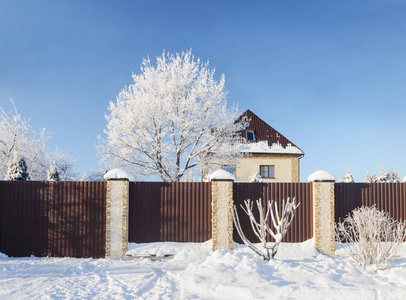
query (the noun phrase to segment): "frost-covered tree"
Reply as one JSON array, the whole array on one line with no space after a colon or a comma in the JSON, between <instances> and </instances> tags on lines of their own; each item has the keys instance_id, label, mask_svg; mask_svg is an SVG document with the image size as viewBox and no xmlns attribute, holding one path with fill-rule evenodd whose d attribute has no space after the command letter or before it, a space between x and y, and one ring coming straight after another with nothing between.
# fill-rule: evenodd
<instances>
[{"instance_id":1,"label":"frost-covered tree","mask_svg":"<svg viewBox=\"0 0 406 300\"><path fill-rule=\"evenodd\" d=\"M55 161L61 175L61 167L67 167L64 173L72 173L73 167L73 161L67 154L60 151L51 152L47 149L48 141L51 136L45 129L33 130L29 124L29 120L22 118L12 100L13 112L6 112L0 105L0 175L6 176L9 166L13 159L14 153L17 152L24 157L29 169L30 176L32 180L46 180L48 168L51 161ZM72 162L69 164L65 163Z\"/></svg>"},{"instance_id":2,"label":"frost-covered tree","mask_svg":"<svg viewBox=\"0 0 406 300\"><path fill-rule=\"evenodd\" d=\"M382 183L390 182L389 174L384 170L384 169L383 167L379 174L377 178L377 182Z\"/></svg>"},{"instance_id":3,"label":"frost-covered tree","mask_svg":"<svg viewBox=\"0 0 406 300\"><path fill-rule=\"evenodd\" d=\"M378 176L375 175L371 176L370 176L368 171L365 178L365 182L368 183L397 183L401 182L400 178L396 172L392 168L390 172L386 172L383 167Z\"/></svg>"},{"instance_id":4,"label":"frost-covered tree","mask_svg":"<svg viewBox=\"0 0 406 300\"><path fill-rule=\"evenodd\" d=\"M398 175L393 169L393 167L390 172L389 171L388 175L390 182L397 183L399 183L401 181Z\"/></svg>"},{"instance_id":5,"label":"frost-covered tree","mask_svg":"<svg viewBox=\"0 0 406 300\"><path fill-rule=\"evenodd\" d=\"M76 177L76 179L74 180L81 181L105 181L104 176L107 172L107 170L94 170L96 171L85 172Z\"/></svg>"},{"instance_id":6,"label":"frost-covered tree","mask_svg":"<svg viewBox=\"0 0 406 300\"><path fill-rule=\"evenodd\" d=\"M373 183L377 181L376 175L372 175L372 177L369 172L370 171L367 171L364 181L366 183Z\"/></svg>"},{"instance_id":7,"label":"frost-covered tree","mask_svg":"<svg viewBox=\"0 0 406 300\"><path fill-rule=\"evenodd\" d=\"M9 164L7 175L6 174L5 180L12 181L29 181L30 179L26 162L24 158L19 156L17 152L14 152L14 154L13 161Z\"/></svg>"},{"instance_id":8,"label":"frost-covered tree","mask_svg":"<svg viewBox=\"0 0 406 300\"><path fill-rule=\"evenodd\" d=\"M60 177L55 163L53 163L50 165L50 169L48 171L47 177L48 181L60 181Z\"/></svg>"},{"instance_id":9,"label":"frost-covered tree","mask_svg":"<svg viewBox=\"0 0 406 300\"><path fill-rule=\"evenodd\" d=\"M347 171L345 176L341 176L340 183L353 183L354 181L353 176L351 170L347 170Z\"/></svg>"},{"instance_id":10,"label":"frost-covered tree","mask_svg":"<svg viewBox=\"0 0 406 300\"><path fill-rule=\"evenodd\" d=\"M246 124L234 122L238 116L237 109L227 109L226 104L226 95L224 74L217 82L214 77L214 70L210 70L207 63L201 63L200 59L195 59L190 50L180 54L172 55L164 52L157 60L156 66L152 65L150 59L144 59L141 68L141 74L132 74L134 83L124 88L116 98L116 102L110 102L109 113L106 117L108 124L104 131L107 136L106 140L100 138L100 143L98 149L104 161L111 166L123 168L137 176L159 175L164 181L179 181L191 168L214 165L218 161L225 163L234 162L233 158L240 154L236 146L239 140L238 132L244 128Z\"/></svg>"}]
</instances>

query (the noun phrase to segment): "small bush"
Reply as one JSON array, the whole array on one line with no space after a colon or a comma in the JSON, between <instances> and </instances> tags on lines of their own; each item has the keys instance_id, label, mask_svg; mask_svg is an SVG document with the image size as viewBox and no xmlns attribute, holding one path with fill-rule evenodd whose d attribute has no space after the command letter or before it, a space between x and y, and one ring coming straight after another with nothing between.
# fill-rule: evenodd
<instances>
[{"instance_id":1,"label":"small bush","mask_svg":"<svg viewBox=\"0 0 406 300\"><path fill-rule=\"evenodd\" d=\"M404 240L406 236L406 222L399 222L391 218L388 213L379 210L375 206L371 207L363 207L355 209L343 221L336 224L336 239L347 253L359 264L364 268L368 265L375 265L375 271L386 269L389 259L395 255L398 250L399 246Z\"/></svg>"}]
</instances>

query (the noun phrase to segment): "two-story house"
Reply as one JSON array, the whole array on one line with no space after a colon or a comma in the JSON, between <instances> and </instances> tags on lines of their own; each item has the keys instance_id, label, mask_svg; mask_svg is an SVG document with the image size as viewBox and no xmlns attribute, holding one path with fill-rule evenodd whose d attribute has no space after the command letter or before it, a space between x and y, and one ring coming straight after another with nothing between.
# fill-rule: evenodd
<instances>
[{"instance_id":1,"label":"two-story house","mask_svg":"<svg viewBox=\"0 0 406 300\"><path fill-rule=\"evenodd\" d=\"M241 150L245 156L237 160L239 162L235 165L221 165L221 168L230 172L236 176L237 182L252 182L255 174L259 174L262 178L262 182L299 182L299 160L304 156L304 152L292 142L261 119L251 111L247 110L239 117L239 121L243 118L250 120L249 125L246 129L241 132L241 137L242 143Z\"/></svg>"}]
</instances>

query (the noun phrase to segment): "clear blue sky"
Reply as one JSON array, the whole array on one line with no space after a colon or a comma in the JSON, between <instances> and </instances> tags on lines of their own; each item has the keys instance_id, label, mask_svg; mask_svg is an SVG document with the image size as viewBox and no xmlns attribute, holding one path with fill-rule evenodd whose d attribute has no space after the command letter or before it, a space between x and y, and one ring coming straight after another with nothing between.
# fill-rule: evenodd
<instances>
[{"instance_id":1,"label":"clear blue sky","mask_svg":"<svg viewBox=\"0 0 406 300\"><path fill-rule=\"evenodd\" d=\"M363 181L366 171L377 174L382 167L388 170L393 167L402 178L406 175L406 137L406 2L402 0L375 1L371 0L317 1L282 0L260 1L58 1L1 0L0 5L0 105L11 110L10 97L14 100L24 118L30 118L33 128L45 128L54 134L49 148L59 147L78 159L78 170L85 171L100 169L95 147L98 134L103 134L108 104L122 88L132 82L131 73L139 73L142 60L149 55L153 60L165 50L173 53L192 48L193 54L204 61L209 60L217 75L225 73L229 104L237 103L241 113L248 108L305 151L305 157L301 161L301 181L305 181L308 175L318 169L324 169L338 177L350 168L357 182Z\"/></svg>"}]
</instances>

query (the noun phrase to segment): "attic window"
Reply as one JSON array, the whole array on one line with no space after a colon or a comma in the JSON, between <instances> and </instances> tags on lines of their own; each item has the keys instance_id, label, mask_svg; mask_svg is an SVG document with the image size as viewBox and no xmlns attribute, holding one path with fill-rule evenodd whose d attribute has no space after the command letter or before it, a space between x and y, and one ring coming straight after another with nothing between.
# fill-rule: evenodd
<instances>
[{"instance_id":1,"label":"attic window","mask_svg":"<svg viewBox=\"0 0 406 300\"><path fill-rule=\"evenodd\" d=\"M254 130L247 130L246 133L246 139L248 143L255 142L256 139Z\"/></svg>"}]
</instances>

